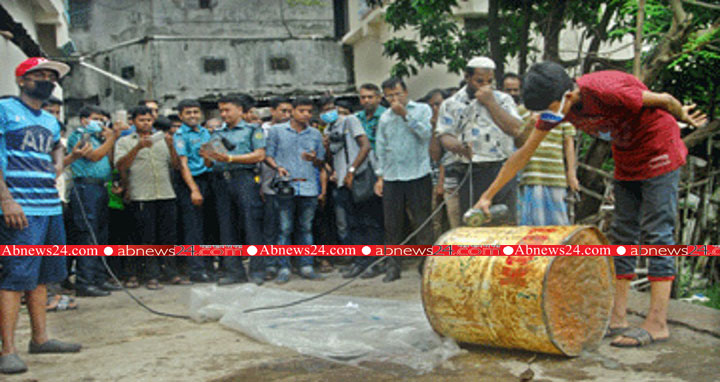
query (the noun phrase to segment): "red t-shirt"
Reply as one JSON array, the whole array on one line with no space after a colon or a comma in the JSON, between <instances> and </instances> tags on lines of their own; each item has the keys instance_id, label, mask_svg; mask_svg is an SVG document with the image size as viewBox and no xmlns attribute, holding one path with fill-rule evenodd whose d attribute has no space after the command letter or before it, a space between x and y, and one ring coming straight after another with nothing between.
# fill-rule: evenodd
<instances>
[{"instance_id":1,"label":"red t-shirt","mask_svg":"<svg viewBox=\"0 0 720 382\"><path fill-rule=\"evenodd\" d=\"M659 108L642 107L642 92L649 89L633 75L617 71L601 71L582 76L575 81L580 89L581 104L573 107L564 119L579 129L596 136L598 132L611 132L613 156L615 161L615 178L624 181L649 179L672 171L683 165L688 151L680 136L679 127L674 117L668 112ZM537 129L547 130L542 122L538 120Z\"/></svg>"}]
</instances>

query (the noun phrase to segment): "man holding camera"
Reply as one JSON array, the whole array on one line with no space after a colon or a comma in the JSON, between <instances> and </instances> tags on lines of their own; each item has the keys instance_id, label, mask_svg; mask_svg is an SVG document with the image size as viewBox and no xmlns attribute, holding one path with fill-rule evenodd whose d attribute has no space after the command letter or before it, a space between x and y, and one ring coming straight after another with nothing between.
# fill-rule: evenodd
<instances>
[{"instance_id":1,"label":"man holding camera","mask_svg":"<svg viewBox=\"0 0 720 382\"><path fill-rule=\"evenodd\" d=\"M68 138L68 151L80 142L83 147L86 143L92 147L92 151L72 163L73 185L70 195L70 209L75 233L74 238L75 244L86 245L108 244L108 223L109 219L108 202L109 197L105 185L111 178L111 170L110 158L119 130L114 130L106 126L106 112L97 106L87 106L80 110L80 125ZM120 289L107 280L106 274L99 257L79 256L77 260L77 270L76 291L77 296L97 297L109 295L111 291Z\"/></svg>"},{"instance_id":2,"label":"man holding camera","mask_svg":"<svg viewBox=\"0 0 720 382\"><path fill-rule=\"evenodd\" d=\"M3 217L0 221L0 245L65 245L65 233L61 204L54 181L63 169L64 149L60 141L60 125L56 118L41 109L43 102L49 98L59 79L71 70L66 64L33 56L16 67L16 82L20 89L20 96L0 100L0 207ZM11 257L0 257L0 335L2 339L2 349L0 353L0 374L22 373L27 370L26 364L19 358L15 344L15 333L23 294L25 294L32 327L29 353L53 353L78 352L82 346L50 339L46 330L47 283L61 282L67 275L65 256L51 256Z\"/></svg>"},{"instance_id":3,"label":"man holding camera","mask_svg":"<svg viewBox=\"0 0 720 382\"><path fill-rule=\"evenodd\" d=\"M308 125L313 112L313 103L309 98L299 97L292 102L293 108L290 122L273 126L268 139L268 155L267 162L284 180L285 186L281 188L290 192L277 192L276 199L279 215L280 231L277 245L291 245L294 233L299 245L313 245L312 225L320 193L318 169L324 165L325 150L322 143L322 134L316 129ZM313 256L301 256L300 261L300 273L303 278L316 279L322 277L313 271ZM290 259L284 256L281 260L280 269L276 281L281 283L288 282L290 274Z\"/></svg>"},{"instance_id":4,"label":"man holding camera","mask_svg":"<svg viewBox=\"0 0 720 382\"><path fill-rule=\"evenodd\" d=\"M225 96L217 102L224 125L213 134L207 150L202 149L200 154L205 157L214 161L212 175L212 188L215 196L220 232L220 245L243 244L260 244L262 240L261 223L262 205L260 194L258 164L265 159L265 137L261 127L244 121L242 117L248 107L247 98L240 96ZM224 257L226 276L218 280L218 285L226 285L248 281L241 257ZM264 280L264 262L262 257L252 257L250 261L250 279L260 286ZM245 237L241 240L235 223L238 217Z\"/></svg>"}]
</instances>

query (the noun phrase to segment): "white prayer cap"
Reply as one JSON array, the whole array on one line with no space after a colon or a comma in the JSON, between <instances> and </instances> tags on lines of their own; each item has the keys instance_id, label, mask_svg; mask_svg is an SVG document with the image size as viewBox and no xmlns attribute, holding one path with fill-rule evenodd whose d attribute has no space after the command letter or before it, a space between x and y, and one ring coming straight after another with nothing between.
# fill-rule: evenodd
<instances>
[{"instance_id":1,"label":"white prayer cap","mask_svg":"<svg viewBox=\"0 0 720 382\"><path fill-rule=\"evenodd\" d=\"M486 69L495 70L496 66L493 60L487 57L482 56L473 57L468 63L467 67L471 68L482 69Z\"/></svg>"}]
</instances>

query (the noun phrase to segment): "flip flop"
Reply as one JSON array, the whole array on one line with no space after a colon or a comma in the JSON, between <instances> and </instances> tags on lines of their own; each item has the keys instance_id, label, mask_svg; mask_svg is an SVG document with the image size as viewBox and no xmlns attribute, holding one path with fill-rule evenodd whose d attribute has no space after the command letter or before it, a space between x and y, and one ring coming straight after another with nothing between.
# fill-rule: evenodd
<instances>
[{"instance_id":1,"label":"flip flop","mask_svg":"<svg viewBox=\"0 0 720 382\"><path fill-rule=\"evenodd\" d=\"M31 340L29 344L29 354L54 353L73 353L81 351L81 345L79 344L63 342L55 339L51 339L42 344L36 344Z\"/></svg>"},{"instance_id":2,"label":"flip flop","mask_svg":"<svg viewBox=\"0 0 720 382\"><path fill-rule=\"evenodd\" d=\"M137 279L137 278L132 277L124 283L125 288L130 289L135 289L139 287L139 282Z\"/></svg>"},{"instance_id":3,"label":"flip flop","mask_svg":"<svg viewBox=\"0 0 720 382\"><path fill-rule=\"evenodd\" d=\"M608 327L607 331L604 336L604 338L613 338L623 334L628 330L631 328L629 327L618 327L614 328Z\"/></svg>"},{"instance_id":4,"label":"flip flop","mask_svg":"<svg viewBox=\"0 0 720 382\"><path fill-rule=\"evenodd\" d=\"M20 359L17 353L13 353L4 356L0 356L0 374L13 374L22 373L27 371L27 367L25 363Z\"/></svg>"},{"instance_id":5,"label":"flip flop","mask_svg":"<svg viewBox=\"0 0 720 382\"><path fill-rule=\"evenodd\" d=\"M180 276L176 276L171 279L167 281L167 284L174 285L193 285L193 282L187 279L185 279Z\"/></svg>"},{"instance_id":6,"label":"flip flop","mask_svg":"<svg viewBox=\"0 0 720 382\"><path fill-rule=\"evenodd\" d=\"M63 311L70 310L74 310L78 309L78 305L76 304L74 299L69 296L65 295L55 295L59 297L54 305L56 306L49 307L46 309L48 312Z\"/></svg>"},{"instance_id":7,"label":"flip flop","mask_svg":"<svg viewBox=\"0 0 720 382\"><path fill-rule=\"evenodd\" d=\"M624 337L633 339L637 342L633 344L611 343L610 345L615 347L624 348L634 348L643 347L655 343L666 342L670 338L653 339L649 332L642 328L630 328L620 335Z\"/></svg>"},{"instance_id":8,"label":"flip flop","mask_svg":"<svg viewBox=\"0 0 720 382\"><path fill-rule=\"evenodd\" d=\"M152 280L147 281L146 286L147 289L152 290L159 290L163 289L163 286L155 279L150 279Z\"/></svg>"}]
</instances>

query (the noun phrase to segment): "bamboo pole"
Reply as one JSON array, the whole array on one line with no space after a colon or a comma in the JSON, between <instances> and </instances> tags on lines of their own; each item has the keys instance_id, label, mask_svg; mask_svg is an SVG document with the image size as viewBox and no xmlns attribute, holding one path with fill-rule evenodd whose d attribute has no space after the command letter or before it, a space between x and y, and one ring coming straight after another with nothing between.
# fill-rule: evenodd
<instances>
[{"instance_id":1,"label":"bamboo pole","mask_svg":"<svg viewBox=\"0 0 720 382\"><path fill-rule=\"evenodd\" d=\"M643 30L645 11L645 0L638 0L638 10L636 22L636 30L634 44L634 50L633 73L634 75L639 78L641 77L641 68L642 70L641 61L643 32Z\"/></svg>"}]
</instances>

